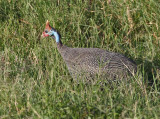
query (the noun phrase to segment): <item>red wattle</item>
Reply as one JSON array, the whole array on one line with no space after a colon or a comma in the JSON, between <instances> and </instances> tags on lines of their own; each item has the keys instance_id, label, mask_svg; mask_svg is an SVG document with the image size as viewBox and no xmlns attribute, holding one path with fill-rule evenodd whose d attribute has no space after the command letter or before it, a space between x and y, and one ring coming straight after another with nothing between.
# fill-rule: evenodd
<instances>
[{"instance_id":1,"label":"red wattle","mask_svg":"<svg viewBox=\"0 0 160 119\"><path fill-rule=\"evenodd\" d=\"M44 31L43 34L44 37L50 36L48 35L50 34L46 34Z\"/></svg>"}]
</instances>

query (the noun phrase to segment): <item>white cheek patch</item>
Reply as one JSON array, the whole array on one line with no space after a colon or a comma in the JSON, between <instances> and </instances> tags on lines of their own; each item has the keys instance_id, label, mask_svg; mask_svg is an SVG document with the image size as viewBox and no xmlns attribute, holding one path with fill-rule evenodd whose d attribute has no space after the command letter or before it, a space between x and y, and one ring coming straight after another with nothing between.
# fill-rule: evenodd
<instances>
[{"instance_id":1,"label":"white cheek patch","mask_svg":"<svg viewBox=\"0 0 160 119\"><path fill-rule=\"evenodd\" d=\"M51 36L54 35L53 31L50 30L47 34Z\"/></svg>"}]
</instances>

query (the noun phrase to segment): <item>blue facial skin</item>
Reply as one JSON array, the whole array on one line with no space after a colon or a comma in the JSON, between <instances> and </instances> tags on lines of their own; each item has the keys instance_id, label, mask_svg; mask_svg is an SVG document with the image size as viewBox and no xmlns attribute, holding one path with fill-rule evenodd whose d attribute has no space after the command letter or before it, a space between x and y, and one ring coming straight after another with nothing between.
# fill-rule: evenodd
<instances>
[{"instance_id":1,"label":"blue facial skin","mask_svg":"<svg viewBox=\"0 0 160 119\"><path fill-rule=\"evenodd\" d=\"M54 36L56 40L57 43L61 42L60 41L60 37L57 31L52 28L48 33L50 36Z\"/></svg>"}]
</instances>

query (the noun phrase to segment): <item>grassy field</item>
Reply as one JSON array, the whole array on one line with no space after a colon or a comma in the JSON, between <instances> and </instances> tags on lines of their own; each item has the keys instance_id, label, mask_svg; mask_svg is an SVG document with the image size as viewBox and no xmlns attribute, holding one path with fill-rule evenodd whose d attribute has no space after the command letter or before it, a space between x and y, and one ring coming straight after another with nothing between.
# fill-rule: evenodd
<instances>
[{"instance_id":1,"label":"grassy field","mask_svg":"<svg viewBox=\"0 0 160 119\"><path fill-rule=\"evenodd\" d=\"M110 0L66 0L62 1L58 0L50 0L46 1L42 0L0 0L0 86L0 119L13 119L22 118L29 119L42 118L46 119L67 118L96 119L111 118L129 118L142 119L160 118L160 4L159 0L116 0L118 1ZM119 52L134 60L138 66L138 73L127 85L122 84L112 86L108 85L104 87L103 91L101 90L100 85L86 85L82 82L77 83L72 81L72 79L62 58L57 50L55 41L50 38L42 39L40 37L44 29L46 20L49 20L51 24L61 33L63 43L68 46L73 47L95 47L105 49L110 51Z\"/></svg>"}]
</instances>

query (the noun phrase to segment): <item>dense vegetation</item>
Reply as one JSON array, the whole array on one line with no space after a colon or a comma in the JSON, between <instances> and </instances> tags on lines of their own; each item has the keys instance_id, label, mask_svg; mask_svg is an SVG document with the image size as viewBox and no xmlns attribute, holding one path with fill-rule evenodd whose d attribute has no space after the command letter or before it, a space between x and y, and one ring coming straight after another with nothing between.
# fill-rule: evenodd
<instances>
[{"instance_id":1,"label":"dense vegetation","mask_svg":"<svg viewBox=\"0 0 160 119\"><path fill-rule=\"evenodd\" d=\"M118 1L110 0L63 0L65 1L55 0L1 0L0 3L0 59L0 118L3 119L26 118L43 118L47 119L54 118L136 118L156 118L160 117L160 2L157 0L116 0ZM71 47L96 47L116 52L119 52L134 60L138 66L138 74L131 79L130 83L126 84L112 85L114 86L107 85L101 90L100 85L86 85L82 82L77 83L73 81L62 58L57 50L55 41L51 38L41 39L41 34L44 29L46 20L49 20L52 25L61 33L63 43Z\"/></svg>"}]
</instances>

